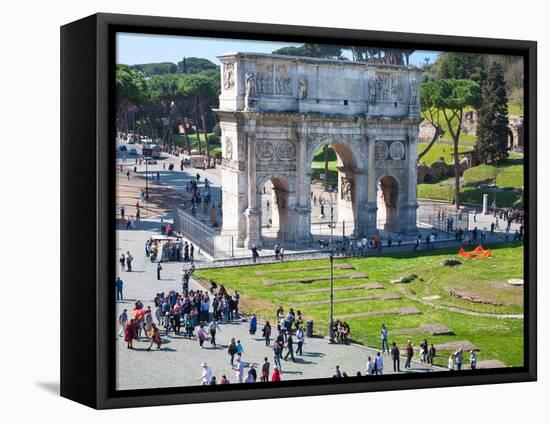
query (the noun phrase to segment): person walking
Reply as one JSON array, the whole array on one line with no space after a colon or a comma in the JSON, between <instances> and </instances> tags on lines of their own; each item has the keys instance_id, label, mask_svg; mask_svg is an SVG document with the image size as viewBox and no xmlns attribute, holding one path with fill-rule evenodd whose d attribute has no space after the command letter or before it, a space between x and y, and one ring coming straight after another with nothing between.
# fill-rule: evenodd
<instances>
[{"instance_id":1,"label":"person walking","mask_svg":"<svg viewBox=\"0 0 550 423\"><path fill-rule=\"evenodd\" d=\"M119 263L121 271L122 272L126 271L125 270L126 263L126 259L124 254L121 254L121 257L119 259Z\"/></svg>"},{"instance_id":2,"label":"person walking","mask_svg":"<svg viewBox=\"0 0 550 423\"><path fill-rule=\"evenodd\" d=\"M373 375L374 373L374 364L371 356L369 356L367 362L367 369L366 374L369 375Z\"/></svg>"},{"instance_id":3,"label":"person walking","mask_svg":"<svg viewBox=\"0 0 550 423\"><path fill-rule=\"evenodd\" d=\"M217 330L221 330L214 318L209 324L208 328L211 338L210 342L216 350L217 347L216 342L216 336Z\"/></svg>"},{"instance_id":4,"label":"person walking","mask_svg":"<svg viewBox=\"0 0 550 423\"><path fill-rule=\"evenodd\" d=\"M388 330L384 323L383 325L382 323L381 332L382 349L382 353L383 353L387 351L389 354L390 350L388 344L387 335L388 337Z\"/></svg>"},{"instance_id":5,"label":"person walking","mask_svg":"<svg viewBox=\"0 0 550 423\"><path fill-rule=\"evenodd\" d=\"M287 352L284 358L285 362L290 354L290 356L293 362L296 362L294 355L293 344L293 340L292 335L290 332L287 337Z\"/></svg>"},{"instance_id":6,"label":"person walking","mask_svg":"<svg viewBox=\"0 0 550 423\"><path fill-rule=\"evenodd\" d=\"M132 263L134 258L133 257L130 253L131 252L127 251L126 260L126 264L127 270L128 272L132 272Z\"/></svg>"},{"instance_id":7,"label":"person walking","mask_svg":"<svg viewBox=\"0 0 550 423\"><path fill-rule=\"evenodd\" d=\"M241 359L241 357L237 357L235 361L235 365L231 368L235 371L236 382L239 383L243 383L244 368L244 364Z\"/></svg>"},{"instance_id":8,"label":"person walking","mask_svg":"<svg viewBox=\"0 0 550 423\"><path fill-rule=\"evenodd\" d=\"M280 369L282 369L281 362L281 358L282 354L283 346L282 342L280 340L276 340L274 343L273 349L274 357L274 362L276 366Z\"/></svg>"},{"instance_id":9,"label":"person walking","mask_svg":"<svg viewBox=\"0 0 550 423\"><path fill-rule=\"evenodd\" d=\"M258 250L255 244L253 244L251 249L252 253L252 259L254 264L256 263L259 256Z\"/></svg>"},{"instance_id":10,"label":"person walking","mask_svg":"<svg viewBox=\"0 0 550 423\"><path fill-rule=\"evenodd\" d=\"M125 342L127 342L127 348L129 349L133 349L133 341L135 334L135 328L134 319L132 319L126 324L125 329Z\"/></svg>"},{"instance_id":11,"label":"person walking","mask_svg":"<svg viewBox=\"0 0 550 423\"><path fill-rule=\"evenodd\" d=\"M229 343L228 349L228 353L230 356L230 365L233 366L234 364L234 357L237 352L237 348L235 338L231 338L230 345Z\"/></svg>"},{"instance_id":12,"label":"person walking","mask_svg":"<svg viewBox=\"0 0 550 423\"><path fill-rule=\"evenodd\" d=\"M198 379L201 383L201 385L208 385L211 383L212 379L212 372L210 368L208 366L206 362L201 363L202 372L200 378Z\"/></svg>"},{"instance_id":13,"label":"person walking","mask_svg":"<svg viewBox=\"0 0 550 423\"><path fill-rule=\"evenodd\" d=\"M158 263L157 264L157 280L161 280L161 270L163 270L163 269L160 262Z\"/></svg>"},{"instance_id":14,"label":"person walking","mask_svg":"<svg viewBox=\"0 0 550 423\"><path fill-rule=\"evenodd\" d=\"M206 338L206 332L201 324L198 331L197 332L197 337L199 342L199 346L201 350L203 347L204 342Z\"/></svg>"},{"instance_id":15,"label":"person walking","mask_svg":"<svg viewBox=\"0 0 550 423\"><path fill-rule=\"evenodd\" d=\"M448 370L450 371L454 371L455 369L455 354L453 353L450 354L448 361Z\"/></svg>"},{"instance_id":16,"label":"person walking","mask_svg":"<svg viewBox=\"0 0 550 423\"><path fill-rule=\"evenodd\" d=\"M396 342L393 342L391 352L391 357L393 362L393 366L394 372L400 372L400 352Z\"/></svg>"},{"instance_id":17,"label":"person walking","mask_svg":"<svg viewBox=\"0 0 550 423\"><path fill-rule=\"evenodd\" d=\"M116 300L123 300L123 281L119 278L121 277L117 277L115 284L116 290Z\"/></svg>"},{"instance_id":18,"label":"person walking","mask_svg":"<svg viewBox=\"0 0 550 423\"><path fill-rule=\"evenodd\" d=\"M257 319L255 314L252 314L252 316L249 322L249 329L250 339L253 341L257 330Z\"/></svg>"},{"instance_id":19,"label":"person walking","mask_svg":"<svg viewBox=\"0 0 550 423\"><path fill-rule=\"evenodd\" d=\"M470 362L470 366L471 370L475 370L477 366L477 356L475 351L471 349L470 354L469 360Z\"/></svg>"},{"instance_id":20,"label":"person walking","mask_svg":"<svg viewBox=\"0 0 550 423\"><path fill-rule=\"evenodd\" d=\"M266 321L266 322L263 328L262 329L262 336L264 337L266 346L270 346L270 342L271 328L269 321Z\"/></svg>"},{"instance_id":21,"label":"person walking","mask_svg":"<svg viewBox=\"0 0 550 423\"><path fill-rule=\"evenodd\" d=\"M123 222L125 221L125 209L124 205L121 205L120 208L120 217Z\"/></svg>"},{"instance_id":22,"label":"person walking","mask_svg":"<svg viewBox=\"0 0 550 423\"><path fill-rule=\"evenodd\" d=\"M119 338L124 333L126 325L128 320L127 309L124 309L122 313L119 315L118 322L120 326L120 330L118 333Z\"/></svg>"},{"instance_id":23,"label":"person walking","mask_svg":"<svg viewBox=\"0 0 550 423\"><path fill-rule=\"evenodd\" d=\"M382 375L383 373L383 358L380 352L377 352L376 360L376 364L375 369L376 367L376 375Z\"/></svg>"},{"instance_id":24,"label":"person walking","mask_svg":"<svg viewBox=\"0 0 550 423\"><path fill-rule=\"evenodd\" d=\"M262 366L260 381L263 382L268 382L269 380L269 378L270 364L267 357L264 357L264 362Z\"/></svg>"},{"instance_id":25,"label":"person walking","mask_svg":"<svg viewBox=\"0 0 550 423\"><path fill-rule=\"evenodd\" d=\"M274 382L279 382L281 381L281 377L280 372L278 366L274 366L273 375L272 373L271 381Z\"/></svg>"},{"instance_id":26,"label":"person walking","mask_svg":"<svg viewBox=\"0 0 550 423\"><path fill-rule=\"evenodd\" d=\"M455 358L456 370L460 371L462 367L463 357L463 350L461 347L455 354Z\"/></svg>"},{"instance_id":27,"label":"person walking","mask_svg":"<svg viewBox=\"0 0 550 423\"><path fill-rule=\"evenodd\" d=\"M296 355L298 355L302 356L303 354L303 345L305 338L305 334L303 329L302 326L299 326L296 332L297 344Z\"/></svg>"},{"instance_id":28,"label":"person walking","mask_svg":"<svg viewBox=\"0 0 550 423\"><path fill-rule=\"evenodd\" d=\"M432 366L433 364L434 357L436 356L436 350L433 344L432 343L428 351L428 356L427 360L429 365Z\"/></svg>"},{"instance_id":29,"label":"person walking","mask_svg":"<svg viewBox=\"0 0 550 423\"><path fill-rule=\"evenodd\" d=\"M407 344L406 350L407 356L406 362L404 367L407 369L410 369L411 367L411 363L414 353L412 342L409 340Z\"/></svg>"}]
</instances>

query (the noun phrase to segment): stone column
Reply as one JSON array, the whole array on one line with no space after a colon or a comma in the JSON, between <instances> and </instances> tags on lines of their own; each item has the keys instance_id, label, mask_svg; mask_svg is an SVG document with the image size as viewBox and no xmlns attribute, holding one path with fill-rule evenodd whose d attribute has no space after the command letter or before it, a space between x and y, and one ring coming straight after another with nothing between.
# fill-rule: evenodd
<instances>
[{"instance_id":1,"label":"stone column","mask_svg":"<svg viewBox=\"0 0 550 423\"><path fill-rule=\"evenodd\" d=\"M367 185L365 206L366 220L366 235L371 236L375 234L377 229L377 184L378 184L375 166L375 137L371 135L367 135L366 139L367 145L367 162L366 183Z\"/></svg>"},{"instance_id":2,"label":"stone column","mask_svg":"<svg viewBox=\"0 0 550 423\"><path fill-rule=\"evenodd\" d=\"M261 246L261 208L258 207L256 168L255 139L254 133L255 125L253 125L252 131L248 132L246 137L247 143L248 193L248 207L245 212L247 220L247 236L244 243L246 248L251 248L252 245Z\"/></svg>"},{"instance_id":3,"label":"stone column","mask_svg":"<svg viewBox=\"0 0 550 423\"><path fill-rule=\"evenodd\" d=\"M307 139L303 133L306 124L302 121L302 126L295 131L296 151L296 186L297 199L295 209L295 218L292 223L295 227L295 240L297 244L309 244L311 237L311 200L310 196L311 186L311 164L307 162Z\"/></svg>"},{"instance_id":4,"label":"stone column","mask_svg":"<svg viewBox=\"0 0 550 423\"><path fill-rule=\"evenodd\" d=\"M406 234L413 234L417 233L416 216L418 205L416 194L417 188L417 168L418 146L418 127L412 124L408 131L407 148L406 147L407 155L406 159L407 163L407 173L403 188L400 193L400 211L399 215L400 223L400 231Z\"/></svg>"}]
</instances>

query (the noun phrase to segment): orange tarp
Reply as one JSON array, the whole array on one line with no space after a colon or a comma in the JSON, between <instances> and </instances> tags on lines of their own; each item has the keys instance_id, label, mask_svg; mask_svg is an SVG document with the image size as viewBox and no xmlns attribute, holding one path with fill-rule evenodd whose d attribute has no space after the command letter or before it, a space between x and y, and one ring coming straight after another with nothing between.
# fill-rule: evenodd
<instances>
[{"instance_id":1,"label":"orange tarp","mask_svg":"<svg viewBox=\"0 0 550 423\"><path fill-rule=\"evenodd\" d=\"M458 253L461 257L468 258L486 258L491 257L491 252L490 248L485 250L481 245L478 245L475 249L469 252L465 251L464 248L461 247Z\"/></svg>"}]
</instances>

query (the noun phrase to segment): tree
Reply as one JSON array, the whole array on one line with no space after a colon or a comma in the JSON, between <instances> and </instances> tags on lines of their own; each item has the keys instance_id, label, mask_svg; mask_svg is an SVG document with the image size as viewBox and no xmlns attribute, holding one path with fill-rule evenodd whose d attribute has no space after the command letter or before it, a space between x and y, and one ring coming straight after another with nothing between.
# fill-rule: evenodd
<instances>
[{"instance_id":1,"label":"tree","mask_svg":"<svg viewBox=\"0 0 550 423\"><path fill-rule=\"evenodd\" d=\"M216 72L207 72L209 71L196 74L188 75L178 82L178 90L181 95L185 97L190 97L194 99L198 116L200 117L205 140L206 154L209 159L210 153L208 140L207 121L207 115L216 101L220 93L220 79ZM202 154L199 135L197 130L197 136L199 143L199 154Z\"/></svg>"},{"instance_id":2,"label":"tree","mask_svg":"<svg viewBox=\"0 0 550 423\"><path fill-rule=\"evenodd\" d=\"M488 55L472 53L466 53L447 52L439 54L437 64L436 62L438 79L466 79L475 81L479 83L483 77L483 73L487 66Z\"/></svg>"},{"instance_id":3,"label":"tree","mask_svg":"<svg viewBox=\"0 0 550 423\"><path fill-rule=\"evenodd\" d=\"M174 73L178 72L178 67L175 63L167 62L163 62L159 63L155 63L137 64L131 67L143 73L147 77L151 77L157 75L161 75L170 73Z\"/></svg>"},{"instance_id":4,"label":"tree","mask_svg":"<svg viewBox=\"0 0 550 423\"><path fill-rule=\"evenodd\" d=\"M435 94L434 92L435 105L444 116L447 126L449 132L453 141L454 151L455 184L454 195L456 208L459 209L460 179L460 165L458 152L464 109L470 107L476 109L480 107L482 100L481 90L478 84L474 81L462 79L445 79L434 82Z\"/></svg>"},{"instance_id":5,"label":"tree","mask_svg":"<svg viewBox=\"0 0 550 423\"><path fill-rule=\"evenodd\" d=\"M488 76L483 86L483 103L477 114L478 118L476 132L477 139L475 149L478 157L483 158L486 163L497 161L506 158L508 154L507 149L508 134L509 130L508 125L508 100L506 90L506 83L504 77L504 68L498 63L493 63L489 69Z\"/></svg>"},{"instance_id":6,"label":"tree","mask_svg":"<svg viewBox=\"0 0 550 423\"><path fill-rule=\"evenodd\" d=\"M190 74L199 73L208 70L217 70L218 66L207 59L195 57L184 57L183 60L177 63L178 68L179 72L186 74Z\"/></svg>"},{"instance_id":7,"label":"tree","mask_svg":"<svg viewBox=\"0 0 550 423\"><path fill-rule=\"evenodd\" d=\"M431 148L443 133L440 124L440 111L437 105L439 91L437 82L430 82L424 83L420 86L421 112L424 119L432 125L434 129L434 134L432 139L428 144L428 145L422 152L418 154L418 161L427 154Z\"/></svg>"},{"instance_id":8,"label":"tree","mask_svg":"<svg viewBox=\"0 0 550 423\"><path fill-rule=\"evenodd\" d=\"M123 121L127 135L129 130L128 125L128 111L135 108L135 106L143 101L147 94L147 87L146 82L142 73L126 65L116 65L115 77L116 95L117 100L118 120L119 122Z\"/></svg>"}]
</instances>

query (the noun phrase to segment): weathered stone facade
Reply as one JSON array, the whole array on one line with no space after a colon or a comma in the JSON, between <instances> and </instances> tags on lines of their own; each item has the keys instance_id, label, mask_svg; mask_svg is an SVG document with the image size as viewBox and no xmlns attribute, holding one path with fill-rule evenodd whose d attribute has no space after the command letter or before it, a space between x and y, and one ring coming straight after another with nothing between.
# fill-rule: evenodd
<instances>
[{"instance_id":1,"label":"weathered stone facade","mask_svg":"<svg viewBox=\"0 0 550 423\"><path fill-rule=\"evenodd\" d=\"M308 242L310 238L311 191L311 166L315 153L326 144L332 145L339 159L338 206L339 219L353 222L355 236L363 236L376 232L377 190L381 187L386 205L386 228L393 232L416 233L417 142L420 117L419 98L419 71L412 67L370 64L323 59L248 53L235 53L220 56L222 85L218 113L222 134L222 155L223 229L238 230L238 246L262 245L261 224L261 189L268 180L272 182L277 200L272 220L277 221L287 240Z\"/></svg>"}]
</instances>

